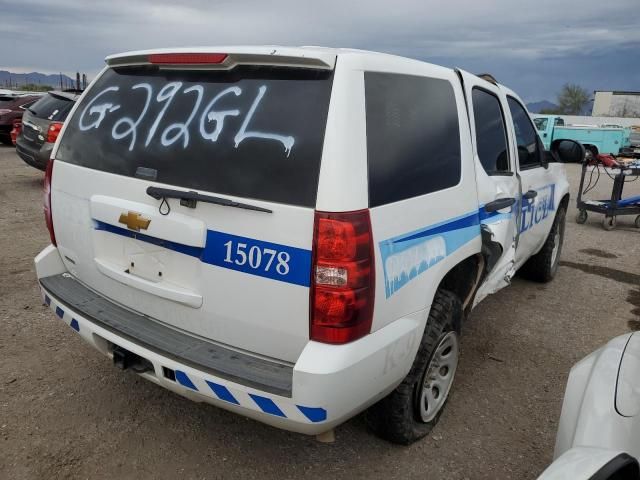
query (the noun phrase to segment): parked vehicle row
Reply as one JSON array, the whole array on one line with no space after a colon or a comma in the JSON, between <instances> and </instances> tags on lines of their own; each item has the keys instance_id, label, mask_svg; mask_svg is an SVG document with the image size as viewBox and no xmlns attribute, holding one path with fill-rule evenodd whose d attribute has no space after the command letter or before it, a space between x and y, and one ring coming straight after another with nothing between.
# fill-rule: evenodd
<instances>
[{"instance_id":1,"label":"parked vehicle row","mask_svg":"<svg viewBox=\"0 0 640 480\"><path fill-rule=\"evenodd\" d=\"M79 97L82 91L70 90L64 91L51 91L27 107L22 118L22 126L16 141L16 150L21 159L30 165L43 171L46 169L54 145L66 118L75 102Z\"/></svg>"},{"instance_id":2,"label":"parked vehicle row","mask_svg":"<svg viewBox=\"0 0 640 480\"><path fill-rule=\"evenodd\" d=\"M7 95L0 95L0 142L7 145L12 145L11 132L14 127L14 120L21 119L26 109L37 101L40 97L36 95L25 95L21 96Z\"/></svg>"}]
</instances>

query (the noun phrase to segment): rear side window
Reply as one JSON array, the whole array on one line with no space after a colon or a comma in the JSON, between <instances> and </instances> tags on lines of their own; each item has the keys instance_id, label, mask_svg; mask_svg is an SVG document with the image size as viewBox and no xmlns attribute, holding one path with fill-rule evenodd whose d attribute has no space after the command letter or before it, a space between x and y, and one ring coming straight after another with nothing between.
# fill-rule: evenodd
<instances>
[{"instance_id":1,"label":"rear side window","mask_svg":"<svg viewBox=\"0 0 640 480\"><path fill-rule=\"evenodd\" d=\"M172 185L243 197L315 208L318 179L332 83L332 72L266 67L238 67L230 71L162 70L153 67L108 69L97 81L78 107L64 134L56 159L115 174L148 179Z\"/></svg>"},{"instance_id":2,"label":"rear side window","mask_svg":"<svg viewBox=\"0 0 640 480\"><path fill-rule=\"evenodd\" d=\"M478 156L483 167L488 174L498 174L510 171L507 140L504 120L499 100L496 96L482 89L474 88L472 92L472 96Z\"/></svg>"},{"instance_id":3,"label":"rear side window","mask_svg":"<svg viewBox=\"0 0 640 480\"><path fill-rule=\"evenodd\" d=\"M32 105L28 107L31 113L38 118L54 121L64 121L72 107L74 102L69 99L55 95L50 94L46 94Z\"/></svg>"},{"instance_id":4,"label":"rear side window","mask_svg":"<svg viewBox=\"0 0 640 480\"><path fill-rule=\"evenodd\" d=\"M524 169L539 166L541 165L541 150L538 143L538 135L532 123L528 114L522 105L512 97L508 97L508 103L512 118L516 135L518 150L518 155L520 168Z\"/></svg>"},{"instance_id":5,"label":"rear side window","mask_svg":"<svg viewBox=\"0 0 640 480\"><path fill-rule=\"evenodd\" d=\"M379 206L451 187L459 183L461 174L460 136L456 102L452 85L446 80L414 76L372 72L365 72L366 124L369 185L369 203L371 207Z\"/></svg>"}]
</instances>

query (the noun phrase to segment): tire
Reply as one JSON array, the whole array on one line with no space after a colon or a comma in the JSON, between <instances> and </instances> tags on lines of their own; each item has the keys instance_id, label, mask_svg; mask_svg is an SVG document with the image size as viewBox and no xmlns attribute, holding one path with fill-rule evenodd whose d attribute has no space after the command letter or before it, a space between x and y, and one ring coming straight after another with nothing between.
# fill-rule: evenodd
<instances>
[{"instance_id":1,"label":"tire","mask_svg":"<svg viewBox=\"0 0 640 480\"><path fill-rule=\"evenodd\" d=\"M423 336L411 370L399 386L387 396L371 407L365 414L367 424L378 436L393 443L408 445L426 436L437 423L447 402L450 389L455 377L459 356L459 336L463 313L460 299L454 294L446 290L438 290L433 301ZM430 385L429 391L433 402L431 411L426 407L425 396L425 381ZM442 374L445 368L447 373Z\"/></svg>"},{"instance_id":2,"label":"tire","mask_svg":"<svg viewBox=\"0 0 640 480\"><path fill-rule=\"evenodd\" d=\"M8 136L0 135L0 143L1 143L8 146L13 146L13 143L10 136Z\"/></svg>"},{"instance_id":3,"label":"tire","mask_svg":"<svg viewBox=\"0 0 640 480\"><path fill-rule=\"evenodd\" d=\"M577 214L575 219L576 223L581 224L582 224L586 223L588 216L588 214L586 210L579 210L578 214Z\"/></svg>"},{"instance_id":4,"label":"tire","mask_svg":"<svg viewBox=\"0 0 640 480\"><path fill-rule=\"evenodd\" d=\"M558 210L551 229L547 238L541 250L533 256L522 266L520 271L523 277L535 281L543 283L549 282L554 278L557 271L563 243L565 229L566 207L560 206Z\"/></svg>"},{"instance_id":5,"label":"tire","mask_svg":"<svg viewBox=\"0 0 640 480\"><path fill-rule=\"evenodd\" d=\"M635 226L636 228L640 228L640 215L638 215L635 220Z\"/></svg>"},{"instance_id":6,"label":"tire","mask_svg":"<svg viewBox=\"0 0 640 480\"><path fill-rule=\"evenodd\" d=\"M606 216L603 218L602 225L603 229L607 231L610 231L616 228L617 221L615 216Z\"/></svg>"}]
</instances>

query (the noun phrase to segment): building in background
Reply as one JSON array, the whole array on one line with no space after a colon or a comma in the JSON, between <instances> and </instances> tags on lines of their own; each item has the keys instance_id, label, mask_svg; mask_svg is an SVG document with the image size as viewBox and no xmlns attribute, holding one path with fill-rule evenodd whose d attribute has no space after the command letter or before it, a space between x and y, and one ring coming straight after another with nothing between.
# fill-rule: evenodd
<instances>
[{"instance_id":1,"label":"building in background","mask_svg":"<svg viewBox=\"0 0 640 480\"><path fill-rule=\"evenodd\" d=\"M595 95L592 112L592 116L617 117L630 118L640 118L640 92L620 91L594 91Z\"/></svg>"}]
</instances>

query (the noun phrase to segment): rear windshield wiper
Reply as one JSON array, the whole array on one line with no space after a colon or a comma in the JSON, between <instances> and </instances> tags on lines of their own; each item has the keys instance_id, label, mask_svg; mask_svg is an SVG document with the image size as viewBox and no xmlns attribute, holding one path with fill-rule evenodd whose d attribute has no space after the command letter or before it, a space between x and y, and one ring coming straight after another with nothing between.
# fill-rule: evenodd
<instances>
[{"instance_id":1,"label":"rear windshield wiper","mask_svg":"<svg viewBox=\"0 0 640 480\"><path fill-rule=\"evenodd\" d=\"M147 194L157 200L172 198L180 199L180 204L190 208L195 208L198 201L219 205L245 209L250 210L268 213L273 213L272 210L248 204L233 201L225 198L208 195L204 195L194 191L187 191L150 186L146 190Z\"/></svg>"}]
</instances>

